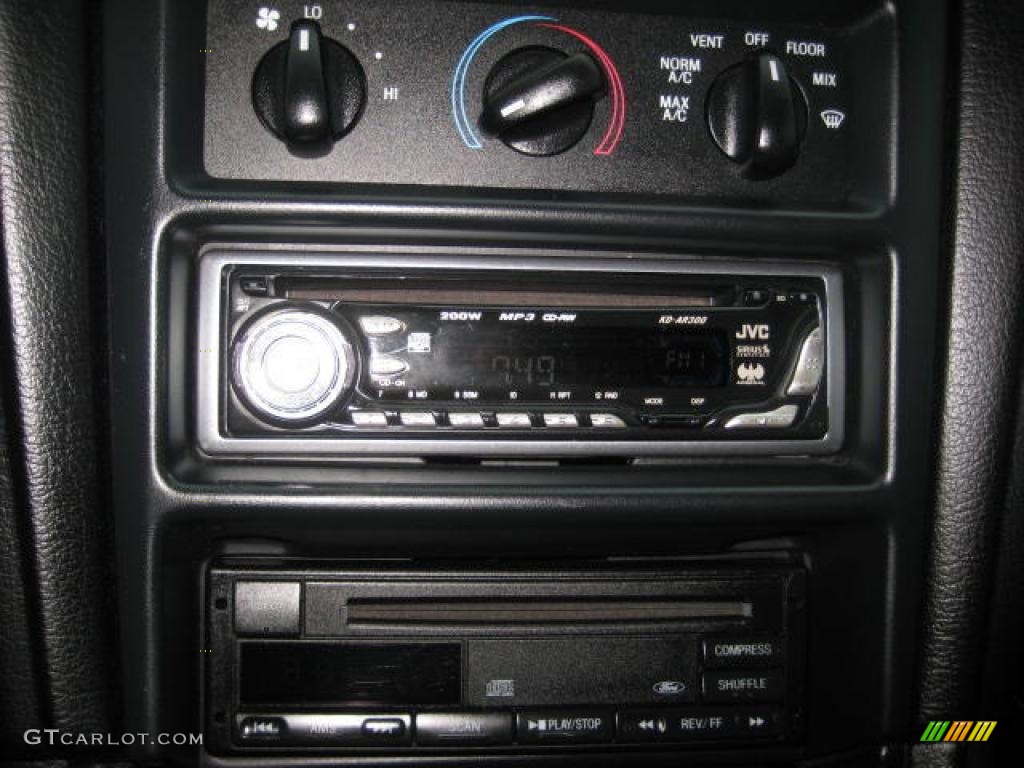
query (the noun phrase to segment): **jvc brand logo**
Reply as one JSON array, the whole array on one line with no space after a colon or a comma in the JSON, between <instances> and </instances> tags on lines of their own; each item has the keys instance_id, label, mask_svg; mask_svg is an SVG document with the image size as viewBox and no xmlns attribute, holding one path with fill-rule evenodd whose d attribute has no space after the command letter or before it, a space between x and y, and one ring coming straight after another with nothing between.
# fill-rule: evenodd
<instances>
[{"instance_id":1,"label":"jvc brand logo","mask_svg":"<svg viewBox=\"0 0 1024 768\"><path fill-rule=\"evenodd\" d=\"M767 340L770 338L770 326L767 324L745 324L735 333L736 339Z\"/></svg>"}]
</instances>

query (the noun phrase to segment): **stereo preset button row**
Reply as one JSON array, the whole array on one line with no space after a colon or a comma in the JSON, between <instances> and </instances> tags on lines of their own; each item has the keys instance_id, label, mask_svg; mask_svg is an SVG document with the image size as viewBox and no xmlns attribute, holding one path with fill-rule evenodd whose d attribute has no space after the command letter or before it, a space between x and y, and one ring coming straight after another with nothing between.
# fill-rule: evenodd
<instances>
[{"instance_id":1,"label":"stereo preset button row","mask_svg":"<svg viewBox=\"0 0 1024 768\"><path fill-rule=\"evenodd\" d=\"M466 712L462 713L425 713L416 716L416 743L423 746L474 746L511 744L513 736L513 715L507 712Z\"/></svg>"},{"instance_id":2,"label":"stereo preset button row","mask_svg":"<svg viewBox=\"0 0 1024 768\"><path fill-rule=\"evenodd\" d=\"M738 711L727 709L647 709L641 710L626 710L618 712L618 740L626 742L683 742L688 741L779 737L782 732L782 715L778 709L754 709Z\"/></svg>"},{"instance_id":3,"label":"stereo preset button row","mask_svg":"<svg viewBox=\"0 0 1024 768\"><path fill-rule=\"evenodd\" d=\"M743 670L706 671L703 676L703 699L709 702L724 703L769 702L781 701L784 696L784 677L781 671Z\"/></svg>"},{"instance_id":4,"label":"stereo preset button row","mask_svg":"<svg viewBox=\"0 0 1024 768\"><path fill-rule=\"evenodd\" d=\"M614 736L614 718L610 713L598 710L528 710L517 713L517 740L523 744L573 744L610 742Z\"/></svg>"},{"instance_id":5,"label":"stereo preset button row","mask_svg":"<svg viewBox=\"0 0 1024 768\"><path fill-rule=\"evenodd\" d=\"M529 412L494 412L493 416L480 412L451 412L438 414L428 411L400 411L393 413L391 419L385 411L350 411L350 418L353 426L361 428L384 428L396 426L428 428L448 426L459 429L479 429L496 426L500 429L533 429L536 423ZM574 413L539 413L538 418L542 427L553 429L625 429L629 426L623 417L611 413L597 413L585 414L582 418ZM376 374L386 368L386 359L371 371ZM404 365L403 361L396 360L396 363Z\"/></svg>"},{"instance_id":6,"label":"stereo preset button row","mask_svg":"<svg viewBox=\"0 0 1024 768\"><path fill-rule=\"evenodd\" d=\"M275 717L245 716L240 718L238 726L238 737L241 743L272 743L279 746L298 746L321 747L343 746L348 747L380 747L409 746L412 742L412 719L410 714L289 714Z\"/></svg>"}]
</instances>

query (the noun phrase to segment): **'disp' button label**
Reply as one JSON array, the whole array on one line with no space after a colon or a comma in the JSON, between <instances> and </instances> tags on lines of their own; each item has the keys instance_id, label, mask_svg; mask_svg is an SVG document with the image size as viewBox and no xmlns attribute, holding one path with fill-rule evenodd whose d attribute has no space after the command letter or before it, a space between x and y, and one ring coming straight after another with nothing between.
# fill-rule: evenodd
<instances>
[{"instance_id":1,"label":"'disp' button label","mask_svg":"<svg viewBox=\"0 0 1024 768\"><path fill-rule=\"evenodd\" d=\"M717 667L740 666L755 667L774 666L781 663L783 659L782 643L776 638L723 636L706 638L702 641L703 659L705 667Z\"/></svg>"}]
</instances>

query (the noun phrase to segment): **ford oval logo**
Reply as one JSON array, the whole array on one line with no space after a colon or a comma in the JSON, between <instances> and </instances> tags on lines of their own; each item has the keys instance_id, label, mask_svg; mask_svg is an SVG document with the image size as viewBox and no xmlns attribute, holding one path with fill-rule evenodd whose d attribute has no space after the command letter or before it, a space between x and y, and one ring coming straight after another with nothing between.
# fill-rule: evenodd
<instances>
[{"instance_id":1,"label":"ford oval logo","mask_svg":"<svg viewBox=\"0 0 1024 768\"><path fill-rule=\"evenodd\" d=\"M662 681L654 684L653 691L659 695L667 696L680 695L686 692L687 688L686 683L679 681Z\"/></svg>"}]
</instances>

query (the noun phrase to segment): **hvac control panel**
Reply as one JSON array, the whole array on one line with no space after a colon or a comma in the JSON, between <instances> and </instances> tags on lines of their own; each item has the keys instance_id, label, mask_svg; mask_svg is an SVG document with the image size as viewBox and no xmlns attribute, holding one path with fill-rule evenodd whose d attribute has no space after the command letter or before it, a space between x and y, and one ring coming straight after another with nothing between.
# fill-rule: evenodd
<instances>
[{"instance_id":1,"label":"hvac control panel","mask_svg":"<svg viewBox=\"0 0 1024 768\"><path fill-rule=\"evenodd\" d=\"M670 14L612 12L563 3L554 8L473 2L355 0L344 3L255 3L248 0L213 0L209 3L205 143L205 169L213 177L615 192L696 196L771 196L820 206L853 207L884 194L889 141L891 16L881 11L847 25L776 23L767 18L692 18L681 5Z\"/></svg>"}]
</instances>

